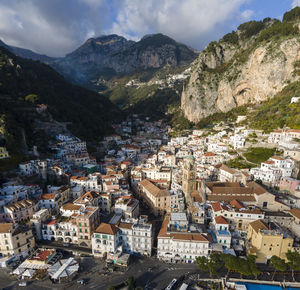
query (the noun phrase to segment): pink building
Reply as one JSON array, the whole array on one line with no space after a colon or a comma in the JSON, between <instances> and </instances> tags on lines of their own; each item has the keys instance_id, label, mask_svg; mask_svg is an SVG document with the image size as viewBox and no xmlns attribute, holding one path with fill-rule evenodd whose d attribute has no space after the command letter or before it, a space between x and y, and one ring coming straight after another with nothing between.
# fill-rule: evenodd
<instances>
[{"instance_id":1,"label":"pink building","mask_svg":"<svg viewBox=\"0 0 300 290\"><path fill-rule=\"evenodd\" d=\"M280 190L286 190L290 192L291 194L295 194L295 191L300 189L300 180L295 179L288 177L282 177L280 181L279 186Z\"/></svg>"}]
</instances>

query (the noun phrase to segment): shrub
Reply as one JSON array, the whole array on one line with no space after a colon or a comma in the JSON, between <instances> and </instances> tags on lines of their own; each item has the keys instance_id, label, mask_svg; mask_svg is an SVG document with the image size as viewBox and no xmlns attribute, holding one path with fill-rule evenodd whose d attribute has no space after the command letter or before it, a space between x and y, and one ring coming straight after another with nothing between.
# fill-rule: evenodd
<instances>
[{"instance_id":1,"label":"shrub","mask_svg":"<svg viewBox=\"0 0 300 290\"><path fill-rule=\"evenodd\" d=\"M222 41L233 44L238 44L238 40L239 40L237 33L235 31L231 31L233 32L227 34L223 36Z\"/></svg>"},{"instance_id":2,"label":"shrub","mask_svg":"<svg viewBox=\"0 0 300 290\"><path fill-rule=\"evenodd\" d=\"M259 42L268 40L272 38L273 37L282 37L290 35L297 35L298 31L297 27L295 27L292 23L280 22L279 22L274 23L274 24L262 31L258 39Z\"/></svg>"},{"instance_id":3,"label":"shrub","mask_svg":"<svg viewBox=\"0 0 300 290\"><path fill-rule=\"evenodd\" d=\"M284 14L283 18L283 22L285 22L297 20L300 18L300 7L298 6L289 11Z\"/></svg>"},{"instance_id":4,"label":"shrub","mask_svg":"<svg viewBox=\"0 0 300 290\"><path fill-rule=\"evenodd\" d=\"M245 23L244 23L239 26L238 29L239 30L242 32L242 36L245 38L248 38L259 33L264 27L264 23L261 21L250 21Z\"/></svg>"}]
</instances>

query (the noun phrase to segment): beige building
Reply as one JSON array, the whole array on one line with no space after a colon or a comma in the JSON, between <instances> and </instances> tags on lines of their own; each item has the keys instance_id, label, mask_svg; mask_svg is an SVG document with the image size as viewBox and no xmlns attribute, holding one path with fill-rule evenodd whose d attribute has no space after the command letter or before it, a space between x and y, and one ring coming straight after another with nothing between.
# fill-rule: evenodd
<instances>
[{"instance_id":1,"label":"beige building","mask_svg":"<svg viewBox=\"0 0 300 290\"><path fill-rule=\"evenodd\" d=\"M12 223L0 223L0 252L1 256L15 256L24 257L24 258L34 251L35 244L35 240L32 233L32 230L25 226L15 225Z\"/></svg>"},{"instance_id":2,"label":"beige building","mask_svg":"<svg viewBox=\"0 0 300 290\"><path fill-rule=\"evenodd\" d=\"M290 210L289 206L286 205L276 199L275 195L274 195L267 191L261 186L255 182L249 182L246 186L242 186L237 182L210 182L202 181L201 184L200 192L202 199L210 203L219 201L220 202L229 202L233 200L236 200L243 203L245 206L250 205L254 205L259 208L268 211L279 211Z\"/></svg>"},{"instance_id":3,"label":"beige building","mask_svg":"<svg viewBox=\"0 0 300 290\"><path fill-rule=\"evenodd\" d=\"M157 215L163 214L166 212L170 212L170 194L168 190L159 188L147 179L143 179L139 184L139 188L141 196L145 199L147 203L151 208L154 214Z\"/></svg>"},{"instance_id":4,"label":"beige building","mask_svg":"<svg viewBox=\"0 0 300 290\"><path fill-rule=\"evenodd\" d=\"M285 233L282 230L278 225L274 223L270 223L268 226L263 222L260 219L249 224L248 233L248 245L247 250L248 254L256 255L258 263L265 263L274 255L286 260L286 254L288 250L292 250L293 244L293 239Z\"/></svg>"}]
</instances>

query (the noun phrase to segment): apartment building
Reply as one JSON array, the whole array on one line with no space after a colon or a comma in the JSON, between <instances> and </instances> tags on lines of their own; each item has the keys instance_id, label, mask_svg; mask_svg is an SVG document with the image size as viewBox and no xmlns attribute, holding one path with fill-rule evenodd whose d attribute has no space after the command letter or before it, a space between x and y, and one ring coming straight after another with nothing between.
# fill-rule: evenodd
<instances>
[{"instance_id":1,"label":"apartment building","mask_svg":"<svg viewBox=\"0 0 300 290\"><path fill-rule=\"evenodd\" d=\"M1 256L9 256L22 257L24 258L34 251L35 244L35 240L31 229L26 226L16 225L12 223L0 223L0 252Z\"/></svg>"},{"instance_id":2,"label":"apartment building","mask_svg":"<svg viewBox=\"0 0 300 290\"><path fill-rule=\"evenodd\" d=\"M198 256L208 256L211 251L209 239L203 234L196 232L179 231L175 231L173 227L169 227L170 219L170 215L166 215L158 236L157 257L161 260L168 262L183 262L190 263L195 261Z\"/></svg>"}]
</instances>

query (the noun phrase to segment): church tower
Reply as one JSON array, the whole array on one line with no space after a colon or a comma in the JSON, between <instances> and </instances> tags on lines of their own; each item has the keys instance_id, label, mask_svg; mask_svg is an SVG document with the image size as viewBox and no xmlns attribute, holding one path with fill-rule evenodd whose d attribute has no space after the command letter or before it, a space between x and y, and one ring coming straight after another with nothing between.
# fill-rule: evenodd
<instances>
[{"instance_id":1,"label":"church tower","mask_svg":"<svg viewBox=\"0 0 300 290\"><path fill-rule=\"evenodd\" d=\"M186 201L189 201L191 197L190 198L190 194L194 191L197 190L196 174L196 170L195 159L191 154L190 156L186 157L184 161L183 171L182 182L182 189L185 195Z\"/></svg>"}]
</instances>

